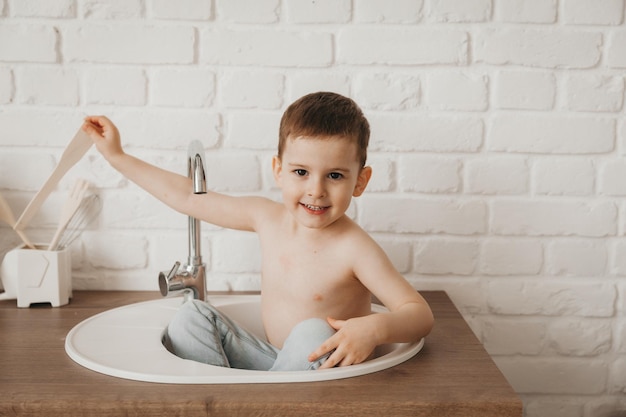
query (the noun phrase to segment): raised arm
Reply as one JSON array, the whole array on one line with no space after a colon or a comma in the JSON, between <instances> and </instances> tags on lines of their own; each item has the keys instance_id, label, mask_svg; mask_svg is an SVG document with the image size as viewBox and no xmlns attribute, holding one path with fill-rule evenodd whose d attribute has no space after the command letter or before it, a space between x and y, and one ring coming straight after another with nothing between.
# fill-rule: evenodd
<instances>
[{"instance_id":1,"label":"raised arm","mask_svg":"<svg viewBox=\"0 0 626 417\"><path fill-rule=\"evenodd\" d=\"M233 197L209 191L205 194L197 195L192 192L191 180L184 176L157 167L124 152L121 143L119 132L115 125L105 116L90 116L85 119L83 129L92 139L97 149L114 168L127 178L170 207L179 212L219 226L241 230L255 230L256 214L252 207L272 205L273 203L260 198L252 197Z\"/></svg>"}]
</instances>

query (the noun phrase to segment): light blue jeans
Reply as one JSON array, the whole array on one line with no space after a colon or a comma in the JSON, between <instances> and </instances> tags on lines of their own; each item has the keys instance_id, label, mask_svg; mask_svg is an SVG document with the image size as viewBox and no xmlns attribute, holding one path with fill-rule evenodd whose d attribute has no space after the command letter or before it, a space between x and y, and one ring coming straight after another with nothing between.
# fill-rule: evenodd
<instances>
[{"instance_id":1,"label":"light blue jeans","mask_svg":"<svg viewBox=\"0 0 626 417\"><path fill-rule=\"evenodd\" d=\"M336 332L325 320L317 318L308 319L296 325L285 341L282 349L278 349L264 340L245 330L208 303L198 300L193 300L183 304L168 326L164 339L164 343L170 351L179 357L217 366L245 369L271 371L297 371L318 369L326 360L331 353L325 355L313 362L308 362L308 355Z\"/></svg>"}]
</instances>

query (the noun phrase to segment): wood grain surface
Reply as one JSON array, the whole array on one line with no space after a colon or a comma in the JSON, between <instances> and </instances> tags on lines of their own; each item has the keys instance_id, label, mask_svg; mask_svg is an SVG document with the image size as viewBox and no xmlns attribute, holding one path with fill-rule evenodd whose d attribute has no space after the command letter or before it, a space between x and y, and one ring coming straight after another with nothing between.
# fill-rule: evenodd
<instances>
[{"instance_id":1,"label":"wood grain surface","mask_svg":"<svg viewBox=\"0 0 626 417\"><path fill-rule=\"evenodd\" d=\"M476 338L445 292L422 292L435 313L435 327L421 352L408 361L395 367L369 375L339 380L308 383L278 384L189 385L148 383L121 379L97 373L74 363L64 352L65 336L74 325L91 316L111 308L161 297L157 292L77 291L69 304L59 308L36 306L26 309L17 309L15 300L0 302L0 416L245 416L249 415L260 416L375 416L522 417L522 403Z\"/></svg>"}]
</instances>

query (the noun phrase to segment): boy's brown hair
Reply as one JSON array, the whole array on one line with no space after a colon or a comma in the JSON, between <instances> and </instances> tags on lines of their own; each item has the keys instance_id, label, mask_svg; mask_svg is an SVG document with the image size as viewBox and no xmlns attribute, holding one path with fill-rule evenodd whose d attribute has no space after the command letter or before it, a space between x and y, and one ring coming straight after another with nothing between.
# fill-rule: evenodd
<instances>
[{"instance_id":1,"label":"boy's brown hair","mask_svg":"<svg viewBox=\"0 0 626 417\"><path fill-rule=\"evenodd\" d=\"M306 95L297 100L289 106L283 115L281 120L279 132L278 157L281 158L287 139L301 136L314 137L335 137L339 136L347 138L357 145L357 156L361 167L365 167L370 131L369 124L359 106L351 99L332 92L318 92Z\"/></svg>"}]
</instances>

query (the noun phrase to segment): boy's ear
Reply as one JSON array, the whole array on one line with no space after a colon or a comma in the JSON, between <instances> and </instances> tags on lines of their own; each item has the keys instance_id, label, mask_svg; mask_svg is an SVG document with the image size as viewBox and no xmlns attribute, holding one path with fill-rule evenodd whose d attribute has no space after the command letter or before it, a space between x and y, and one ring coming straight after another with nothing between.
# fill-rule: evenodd
<instances>
[{"instance_id":1,"label":"boy's ear","mask_svg":"<svg viewBox=\"0 0 626 417\"><path fill-rule=\"evenodd\" d=\"M272 169L274 177L276 184L280 186L281 182L282 164L280 159L276 154L272 159Z\"/></svg>"},{"instance_id":2,"label":"boy's ear","mask_svg":"<svg viewBox=\"0 0 626 417\"><path fill-rule=\"evenodd\" d=\"M364 192L367 185L371 177L372 173L372 168L368 166L362 168L358 176L357 181L353 193L353 197L359 197Z\"/></svg>"}]
</instances>

